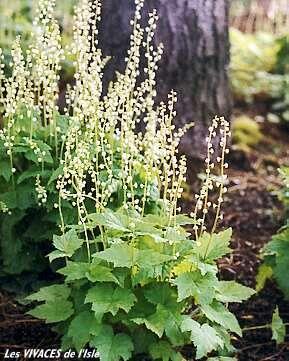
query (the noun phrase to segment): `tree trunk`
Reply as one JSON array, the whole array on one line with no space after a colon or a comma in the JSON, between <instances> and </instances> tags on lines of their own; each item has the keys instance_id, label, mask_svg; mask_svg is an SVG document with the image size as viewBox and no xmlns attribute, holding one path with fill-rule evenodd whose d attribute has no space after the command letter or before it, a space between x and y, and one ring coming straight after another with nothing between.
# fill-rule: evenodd
<instances>
[{"instance_id":1,"label":"tree trunk","mask_svg":"<svg viewBox=\"0 0 289 361\"><path fill-rule=\"evenodd\" d=\"M158 45L161 41L164 45L164 55L159 67L158 78L158 86L159 100L164 100L171 89L176 90L178 95L177 112L177 127L194 120L195 128L186 134L181 145L181 151L191 157L204 157L205 151L205 141L208 125L212 117L216 115L230 117L231 101L227 72L229 61L228 12L228 0L145 0L144 21L148 12L155 8L159 16L155 40ZM129 44L130 29L129 20L133 17L134 9L134 0L103 0L103 19L100 31L100 43L105 55L109 55L113 57L108 69L109 77L115 69L121 70L124 65L123 61Z\"/></svg>"}]
</instances>

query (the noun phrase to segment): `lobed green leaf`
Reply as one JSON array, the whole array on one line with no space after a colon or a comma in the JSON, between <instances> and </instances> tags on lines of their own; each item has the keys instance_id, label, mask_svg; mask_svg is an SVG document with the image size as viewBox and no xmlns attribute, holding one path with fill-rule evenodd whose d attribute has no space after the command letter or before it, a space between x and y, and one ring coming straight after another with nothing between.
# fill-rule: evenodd
<instances>
[{"instance_id":1,"label":"lobed green leaf","mask_svg":"<svg viewBox=\"0 0 289 361\"><path fill-rule=\"evenodd\" d=\"M196 348L197 349L196 358L199 359L203 357L208 355L211 351L215 350L219 347L223 348L224 344L223 340L218 336L214 328L205 323L206 324L200 324L188 316L184 316L182 321L181 328L183 332L190 332L191 340Z\"/></svg>"},{"instance_id":2,"label":"lobed green leaf","mask_svg":"<svg viewBox=\"0 0 289 361\"><path fill-rule=\"evenodd\" d=\"M92 309L100 320L104 314L108 312L115 316L119 309L129 312L129 311L137 300L135 296L131 290L124 288L111 284L98 284L91 288L90 288L85 299L85 303L92 303Z\"/></svg>"},{"instance_id":3,"label":"lobed green leaf","mask_svg":"<svg viewBox=\"0 0 289 361\"><path fill-rule=\"evenodd\" d=\"M73 313L74 312L72 303L70 301L60 298L59 299L55 299L46 303L43 304L36 307L32 310L27 313L33 316L40 319L44 319L47 323L52 323L64 321L68 319Z\"/></svg>"},{"instance_id":4,"label":"lobed green leaf","mask_svg":"<svg viewBox=\"0 0 289 361\"><path fill-rule=\"evenodd\" d=\"M100 355L100 361L117 361L121 359L125 361L129 360L131 358L132 352L134 348L131 338L127 335L123 333L115 334L113 332L112 327L108 326L103 326L103 327L99 334L92 339L90 343L91 346L96 348Z\"/></svg>"},{"instance_id":5,"label":"lobed green leaf","mask_svg":"<svg viewBox=\"0 0 289 361\"><path fill-rule=\"evenodd\" d=\"M253 295L256 294L254 290L250 288L237 283L238 282L232 281L218 281L216 287L215 287L217 292L216 297L217 300L223 302L223 303L236 302L241 302L248 299Z\"/></svg>"},{"instance_id":6,"label":"lobed green leaf","mask_svg":"<svg viewBox=\"0 0 289 361\"><path fill-rule=\"evenodd\" d=\"M210 321L214 322L235 333L240 336L242 336L242 331L236 318L224 305L216 301L209 305L201 305L201 309L205 315Z\"/></svg>"}]
</instances>

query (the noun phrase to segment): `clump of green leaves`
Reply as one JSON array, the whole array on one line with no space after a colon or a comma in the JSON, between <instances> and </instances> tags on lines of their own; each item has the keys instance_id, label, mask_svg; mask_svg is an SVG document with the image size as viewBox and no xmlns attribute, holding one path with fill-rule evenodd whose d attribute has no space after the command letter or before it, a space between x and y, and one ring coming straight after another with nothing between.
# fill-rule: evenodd
<instances>
[{"instance_id":1,"label":"clump of green leaves","mask_svg":"<svg viewBox=\"0 0 289 361\"><path fill-rule=\"evenodd\" d=\"M259 270L258 281L258 289L261 289L264 284L266 279L272 277L276 280L278 285L283 292L286 298L289 298L289 283L288 279L287 274L289 263L289 226L288 220L284 227L282 227L278 234L274 235L272 239L265 247L263 251L264 258L264 262ZM280 194L280 199L283 201L286 208L286 212L288 212L289 196L289 167L283 167L280 171L285 186Z\"/></svg>"},{"instance_id":2,"label":"clump of green leaves","mask_svg":"<svg viewBox=\"0 0 289 361\"><path fill-rule=\"evenodd\" d=\"M259 268L256 280L256 288L257 292L261 291L265 285L266 281L273 278L283 293L286 299L289 299L289 282L287 277L289 264L289 224L287 218L287 222L276 235L274 235L269 243L264 248L262 252L263 262ZM279 314L278 306L276 308L272 317L272 324L261 326L261 328L272 328L272 339L276 341L279 344L284 342L286 334L286 327L289 324L284 324ZM280 200L284 203L286 214L288 214L289 196L289 167L282 167L279 171L284 183L284 188L279 193Z\"/></svg>"},{"instance_id":3,"label":"clump of green leaves","mask_svg":"<svg viewBox=\"0 0 289 361\"><path fill-rule=\"evenodd\" d=\"M92 260L88 261L82 227L73 227L62 236L55 236L53 242L56 249L49 256L51 260L61 257L66 257L66 265L57 271L66 277L64 283L43 288L28 298L42 303L29 313L50 323L59 322L57 328L63 334L62 347L74 347L79 350L88 344L98 349L102 360L128 360L134 355L142 353L147 354L153 359L163 359L182 360L179 347L192 342L196 348L196 356L198 360L216 350L228 355L234 350L230 344L230 331L241 336L241 329L234 315L225 306L230 302L240 302L251 296L254 291L233 281L218 281L216 260L230 251L229 244L231 236L231 229L215 234L204 233L197 242L191 240L183 225L192 222L191 218L180 215L171 220L163 214L142 216L135 212L128 212L121 210L115 212L107 210L103 213L90 214L85 229L94 233L98 230L99 235L91 240ZM110 345L110 354L108 355L106 345Z\"/></svg>"},{"instance_id":4,"label":"clump of green leaves","mask_svg":"<svg viewBox=\"0 0 289 361\"><path fill-rule=\"evenodd\" d=\"M289 224L287 218L287 223L281 229L264 248L262 254L263 258L263 262L259 268L256 280L256 290L259 291L263 288L267 280L273 278L283 293L286 299L289 299L289 282L287 277L289 264ZM278 306L274 312L272 319L272 337L278 344L284 342L286 334L286 327L289 324L284 324L279 314ZM280 191L279 196L285 205L286 214L288 214L289 196L289 167L284 167L279 170L284 183L284 188Z\"/></svg>"}]
</instances>

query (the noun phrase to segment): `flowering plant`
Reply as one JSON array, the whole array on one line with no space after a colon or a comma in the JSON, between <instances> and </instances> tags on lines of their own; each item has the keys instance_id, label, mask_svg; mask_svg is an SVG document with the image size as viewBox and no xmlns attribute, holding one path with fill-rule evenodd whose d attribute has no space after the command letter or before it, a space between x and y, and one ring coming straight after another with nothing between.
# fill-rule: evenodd
<instances>
[{"instance_id":1,"label":"flowering plant","mask_svg":"<svg viewBox=\"0 0 289 361\"><path fill-rule=\"evenodd\" d=\"M59 72L63 54L60 43L60 33L58 25L52 15L52 9L40 1L38 11L38 15L34 22L35 32L28 50L25 54L21 48L21 42L19 36L14 42L11 53L10 76L6 77L4 71L4 56L0 49L0 108L3 118L3 127L0 131L0 179L0 197L1 207L0 211L1 268L1 276L16 275L13 280L20 277L21 285L25 285L22 276L26 275L29 279L39 272L44 271L47 267L45 253L49 251L51 245L48 241L57 230L58 214L52 205L58 200L58 195L53 184L53 175L59 164L59 150L61 146L61 136L66 132L65 118L60 115L57 107ZM65 213L66 220L72 221L74 217L69 207Z\"/></svg>"},{"instance_id":2,"label":"flowering plant","mask_svg":"<svg viewBox=\"0 0 289 361\"><path fill-rule=\"evenodd\" d=\"M182 215L178 204L186 177L186 158L177 154L180 138L189 126L176 130L174 124L176 95L173 91L168 97L167 103L155 104L156 73L163 46L155 49L152 42L157 19L155 10L150 14L147 27L143 29L140 24L143 0L136 0L136 14L132 23L133 30L124 73L117 75L104 95L102 78L107 59L103 58L97 42L98 33L97 26L100 16L100 1L80 0L75 13L74 39L71 50L75 69L75 85L67 90L65 114L60 116L56 103L58 93L59 67L63 54L60 44L59 29L53 15L54 1L40 0L36 23L38 30L25 62L18 39L15 44L12 78L4 81L7 95L3 97L5 127L0 135L11 169L8 180L14 188L18 170L17 153L19 146L24 158L36 164L37 168L26 177L35 179L35 188L40 204L47 204L52 186L53 206L59 213L59 230L53 237L54 250L49 254L50 262L57 260L64 263L57 272L65 277L62 282L42 288L27 299L40 302L29 314L56 324L56 329L62 336L62 348L74 347L79 350L87 344L98 349L102 361L127 360L134 355L145 354L156 360L182 360L181 346L192 343L195 347L197 360L215 351L225 356L231 353L230 332L242 335L237 319L225 306L230 302L240 302L254 293L251 289L231 281L218 281L216 260L229 252L231 229L216 233L217 222L221 217L221 206L225 192L227 140L229 133L229 124L225 119L215 117L209 130L205 180L199 195L196 195L196 205L190 216ZM215 209L215 218L211 230L206 228L209 209ZM209 202L209 195L214 190L218 191L217 203ZM212 139L220 135L219 150L213 148ZM70 206L74 216L69 220L63 211ZM140 56L144 52L148 63L141 68ZM52 171L47 182L43 183L46 168Z\"/></svg>"}]
</instances>

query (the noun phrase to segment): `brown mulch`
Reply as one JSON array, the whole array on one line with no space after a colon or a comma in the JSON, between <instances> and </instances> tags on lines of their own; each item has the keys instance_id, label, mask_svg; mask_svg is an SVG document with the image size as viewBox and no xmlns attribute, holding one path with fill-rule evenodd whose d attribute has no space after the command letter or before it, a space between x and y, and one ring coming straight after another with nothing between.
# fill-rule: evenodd
<instances>
[{"instance_id":1,"label":"brown mulch","mask_svg":"<svg viewBox=\"0 0 289 361\"><path fill-rule=\"evenodd\" d=\"M261 261L260 252L264 246L277 231L282 224L282 206L275 192L281 184L276 169L283 164L289 164L289 131L283 129L279 126L263 124L263 130L266 135L265 141L255 150L247 154L236 150L231 154L229 175L230 181L224 207L224 218L221 227L233 227L232 254L219 261L220 276L224 279L229 280L234 279L246 285L254 287L257 270ZM59 341L56 334L52 332L49 326L24 314L27 307L18 304L13 298L4 292L0 293L0 359L4 358L5 349L16 351L26 348L49 348L58 347ZM263 290L248 301L241 304L234 304L231 308L238 318L242 327L253 327L270 323L274 309L278 304L281 315L285 322L289 322L289 302L285 302L281 293L273 282L268 282ZM245 331L242 339L234 339L234 344L237 349L238 361L289 361L289 333L286 338L286 342L278 347L271 339L271 329L257 329L255 330Z\"/></svg>"}]
</instances>

